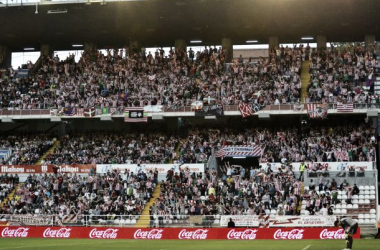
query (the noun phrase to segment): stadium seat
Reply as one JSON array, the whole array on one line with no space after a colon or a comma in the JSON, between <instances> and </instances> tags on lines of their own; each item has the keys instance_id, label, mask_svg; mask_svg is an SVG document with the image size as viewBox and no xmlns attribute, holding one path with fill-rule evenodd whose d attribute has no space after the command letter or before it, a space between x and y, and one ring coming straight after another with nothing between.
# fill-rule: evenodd
<instances>
[{"instance_id":1,"label":"stadium seat","mask_svg":"<svg viewBox=\"0 0 380 250\"><path fill-rule=\"evenodd\" d=\"M371 190L376 190L375 186L373 185L372 185L368 188Z\"/></svg>"},{"instance_id":2,"label":"stadium seat","mask_svg":"<svg viewBox=\"0 0 380 250\"><path fill-rule=\"evenodd\" d=\"M370 204L370 200L369 199L365 199L367 200L364 200L364 204Z\"/></svg>"},{"instance_id":3,"label":"stadium seat","mask_svg":"<svg viewBox=\"0 0 380 250\"><path fill-rule=\"evenodd\" d=\"M370 219L376 219L376 214L370 214Z\"/></svg>"},{"instance_id":4,"label":"stadium seat","mask_svg":"<svg viewBox=\"0 0 380 250\"><path fill-rule=\"evenodd\" d=\"M346 204L342 204L341 207L343 209L347 209L347 205Z\"/></svg>"},{"instance_id":5,"label":"stadium seat","mask_svg":"<svg viewBox=\"0 0 380 250\"><path fill-rule=\"evenodd\" d=\"M368 214L364 214L364 219L369 219L370 217L370 215Z\"/></svg>"},{"instance_id":6,"label":"stadium seat","mask_svg":"<svg viewBox=\"0 0 380 250\"><path fill-rule=\"evenodd\" d=\"M352 199L359 199L359 196L358 195L354 195L353 194Z\"/></svg>"},{"instance_id":7,"label":"stadium seat","mask_svg":"<svg viewBox=\"0 0 380 250\"><path fill-rule=\"evenodd\" d=\"M341 209L335 209L334 212L334 214L341 214Z\"/></svg>"},{"instance_id":8,"label":"stadium seat","mask_svg":"<svg viewBox=\"0 0 380 250\"><path fill-rule=\"evenodd\" d=\"M360 191L363 190L364 190L364 186L360 186L358 187Z\"/></svg>"},{"instance_id":9,"label":"stadium seat","mask_svg":"<svg viewBox=\"0 0 380 250\"><path fill-rule=\"evenodd\" d=\"M342 205L341 204L337 204L335 208L337 209L341 209L342 207Z\"/></svg>"},{"instance_id":10,"label":"stadium seat","mask_svg":"<svg viewBox=\"0 0 380 250\"><path fill-rule=\"evenodd\" d=\"M342 200L342 195L338 195L337 199Z\"/></svg>"},{"instance_id":11,"label":"stadium seat","mask_svg":"<svg viewBox=\"0 0 380 250\"><path fill-rule=\"evenodd\" d=\"M359 226L361 224L365 224L364 221L365 223L364 219L360 219L358 220Z\"/></svg>"},{"instance_id":12,"label":"stadium seat","mask_svg":"<svg viewBox=\"0 0 380 250\"><path fill-rule=\"evenodd\" d=\"M364 190L369 190L370 188L367 184L365 187L364 185Z\"/></svg>"},{"instance_id":13,"label":"stadium seat","mask_svg":"<svg viewBox=\"0 0 380 250\"><path fill-rule=\"evenodd\" d=\"M347 195L342 195L342 200L344 200L348 199Z\"/></svg>"},{"instance_id":14,"label":"stadium seat","mask_svg":"<svg viewBox=\"0 0 380 250\"><path fill-rule=\"evenodd\" d=\"M364 222L364 224L371 224L372 223L370 219L365 219Z\"/></svg>"},{"instance_id":15,"label":"stadium seat","mask_svg":"<svg viewBox=\"0 0 380 250\"><path fill-rule=\"evenodd\" d=\"M347 215L347 210L346 209L342 209L341 212L341 214L345 215L346 213Z\"/></svg>"},{"instance_id":16,"label":"stadium seat","mask_svg":"<svg viewBox=\"0 0 380 250\"><path fill-rule=\"evenodd\" d=\"M362 195L359 195L359 199L364 199L364 195L360 194Z\"/></svg>"},{"instance_id":17,"label":"stadium seat","mask_svg":"<svg viewBox=\"0 0 380 250\"><path fill-rule=\"evenodd\" d=\"M364 198L366 199L370 199L370 195L365 195Z\"/></svg>"},{"instance_id":18,"label":"stadium seat","mask_svg":"<svg viewBox=\"0 0 380 250\"><path fill-rule=\"evenodd\" d=\"M356 199L354 200L352 200L353 205L354 204L358 204L360 202Z\"/></svg>"},{"instance_id":19,"label":"stadium seat","mask_svg":"<svg viewBox=\"0 0 380 250\"><path fill-rule=\"evenodd\" d=\"M375 190L370 190L370 194L369 192L370 195L375 195L376 191L375 193Z\"/></svg>"},{"instance_id":20,"label":"stadium seat","mask_svg":"<svg viewBox=\"0 0 380 250\"><path fill-rule=\"evenodd\" d=\"M360 219L364 219L365 218L364 214L359 214L358 217Z\"/></svg>"},{"instance_id":21,"label":"stadium seat","mask_svg":"<svg viewBox=\"0 0 380 250\"><path fill-rule=\"evenodd\" d=\"M376 198L376 196L374 195L370 195L369 198L371 200L375 200Z\"/></svg>"},{"instance_id":22,"label":"stadium seat","mask_svg":"<svg viewBox=\"0 0 380 250\"><path fill-rule=\"evenodd\" d=\"M358 209L358 207L359 209L358 204L353 204L353 209Z\"/></svg>"},{"instance_id":23,"label":"stadium seat","mask_svg":"<svg viewBox=\"0 0 380 250\"><path fill-rule=\"evenodd\" d=\"M364 200L362 199L360 199L358 203L360 204L364 204Z\"/></svg>"},{"instance_id":24,"label":"stadium seat","mask_svg":"<svg viewBox=\"0 0 380 250\"><path fill-rule=\"evenodd\" d=\"M376 214L376 210L374 209L370 209L370 214Z\"/></svg>"}]
</instances>

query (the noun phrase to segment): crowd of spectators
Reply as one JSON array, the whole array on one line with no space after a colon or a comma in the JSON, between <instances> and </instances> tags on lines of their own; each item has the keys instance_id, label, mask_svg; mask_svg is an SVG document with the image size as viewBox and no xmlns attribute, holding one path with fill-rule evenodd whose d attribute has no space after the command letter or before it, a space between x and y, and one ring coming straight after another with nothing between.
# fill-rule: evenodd
<instances>
[{"instance_id":1,"label":"crowd of spectators","mask_svg":"<svg viewBox=\"0 0 380 250\"><path fill-rule=\"evenodd\" d=\"M268 104L277 104L290 102L300 98L301 83L299 78L301 63L301 47L291 48L281 48L280 55L267 59L261 58L255 62L238 60L225 65L225 51L220 48L205 47L202 52L171 50L167 56L163 50L158 50L154 55L143 52L126 57L123 50L108 50L106 55L96 51L91 51L83 53L79 61L75 62L74 54L65 60L60 60L57 56L53 58L46 57L41 60L41 66L34 76L26 78L16 78L10 76L0 81L0 97L1 107L13 109L31 109L77 107L118 107L162 104L168 107L189 106L193 101L202 100L209 97L215 99L222 105L238 104L240 100L258 102Z\"/></svg>"},{"instance_id":2,"label":"crowd of spectators","mask_svg":"<svg viewBox=\"0 0 380 250\"><path fill-rule=\"evenodd\" d=\"M42 156L53 144L55 140L53 137L45 134L32 134L27 133L23 134L6 135L4 134L0 136L0 148L4 149L11 150L11 156L6 163L4 158L0 158L0 164L5 164L5 163L13 165L31 164L35 164Z\"/></svg>"},{"instance_id":3,"label":"crowd of spectators","mask_svg":"<svg viewBox=\"0 0 380 250\"><path fill-rule=\"evenodd\" d=\"M111 164L134 163L155 163L162 164L167 163L176 158L176 148L179 141L178 137L165 135L164 133L125 133L93 133L89 134L78 134L68 135L61 138L59 147L55 148L54 152L46 156L44 160L44 164Z\"/></svg>"},{"instance_id":4,"label":"crowd of spectators","mask_svg":"<svg viewBox=\"0 0 380 250\"><path fill-rule=\"evenodd\" d=\"M372 45L366 49L360 43L343 48L333 48L329 50L315 51L311 52L310 67L311 78L307 89L308 95L305 102L311 102L334 103L338 102L343 103L379 103L379 97L374 93L375 71L375 67L380 67L377 63L376 46Z\"/></svg>"},{"instance_id":5,"label":"crowd of spectators","mask_svg":"<svg viewBox=\"0 0 380 250\"><path fill-rule=\"evenodd\" d=\"M7 174L4 174L0 175L0 204L2 204L4 202L8 195L14 188L19 182L19 178L18 175L12 175L14 174L9 175Z\"/></svg>"},{"instance_id":6,"label":"crowd of spectators","mask_svg":"<svg viewBox=\"0 0 380 250\"><path fill-rule=\"evenodd\" d=\"M84 217L77 217L77 221L90 219L97 220L103 215L139 215L144 208L145 204L150 198L157 182L157 172L151 171L147 173L142 172L136 173L116 170L103 175L93 174L86 176L82 176L74 174L37 174L29 175L26 181L21 187L17 189L13 199L7 202L0 209L0 214L33 214L56 215L64 221L65 216L72 215L87 215Z\"/></svg>"},{"instance_id":7,"label":"crowd of spectators","mask_svg":"<svg viewBox=\"0 0 380 250\"><path fill-rule=\"evenodd\" d=\"M226 165L221 167L222 173L222 177L218 176L215 171L210 171L203 173L192 173L187 169L181 169L181 171L172 175L168 175L166 181L162 181L160 197L156 201L150 208L150 213L153 218L157 218L160 226L170 218L174 220L189 215L206 215L209 221L220 215L267 215L271 214L286 215L294 215L299 214L298 202L300 201L301 182L296 179L290 168L284 168L280 173L273 173L270 168L251 169L247 171L241 166L231 166L227 163Z\"/></svg>"}]
</instances>

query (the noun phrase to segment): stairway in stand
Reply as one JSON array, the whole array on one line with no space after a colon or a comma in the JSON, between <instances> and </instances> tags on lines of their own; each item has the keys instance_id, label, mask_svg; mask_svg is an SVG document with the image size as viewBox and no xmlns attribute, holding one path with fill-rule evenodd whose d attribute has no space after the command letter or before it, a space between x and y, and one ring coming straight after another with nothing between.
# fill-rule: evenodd
<instances>
[{"instance_id":1,"label":"stairway in stand","mask_svg":"<svg viewBox=\"0 0 380 250\"><path fill-rule=\"evenodd\" d=\"M54 153L54 150L60 145L60 141L55 141L53 144L53 145L50 149L45 152L45 153L39 160L36 164L39 165L41 165L41 162L50 154Z\"/></svg>"},{"instance_id":2,"label":"stairway in stand","mask_svg":"<svg viewBox=\"0 0 380 250\"><path fill-rule=\"evenodd\" d=\"M307 96L307 87L309 83L310 79L309 69L310 63L309 61L304 61L302 62L301 73L301 80L302 84L301 89L301 103L304 103Z\"/></svg>"},{"instance_id":3,"label":"stairway in stand","mask_svg":"<svg viewBox=\"0 0 380 250\"><path fill-rule=\"evenodd\" d=\"M17 190L21 187L23 183L20 183L16 185L13 189L2 202L1 201L0 207L3 207L8 201L13 199L16 191Z\"/></svg>"},{"instance_id":4,"label":"stairway in stand","mask_svg":"<svg viewBox=\"0 0 380 250\"><path fill-rule=\"evenodd\" d=\"M141 215L135 225L135 227L140 228L145 228L149 227L150 218L149 213L149 209L159 196L160 194L161 189L160 184L158 184L153 192L152 197L146 204L144 209Z\"/></svg>"}]
</instances>

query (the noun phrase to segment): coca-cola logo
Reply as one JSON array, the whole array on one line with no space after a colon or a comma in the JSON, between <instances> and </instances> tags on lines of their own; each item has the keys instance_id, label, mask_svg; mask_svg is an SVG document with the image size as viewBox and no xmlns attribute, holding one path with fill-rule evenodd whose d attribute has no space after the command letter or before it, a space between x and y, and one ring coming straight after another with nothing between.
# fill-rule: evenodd
<instances>
[{"instance_id":1,"label":"coca-cola logo","mask_svg":"<svg viewBox=\"0 0 380 250\"><path fill-rule=\"evenodd\" d=\"M71 233L72 228L61 228L56 230L49 228L47 228L43 233L43 237L46 238L69 238Z\"/></svg>"},{"instance_id":2,"label":"coca-cola logo","mask_svg":"<svg viewBox=\"0 0 380 250\"><path fill-rule=\"evenodd\" d=\"M160 229L144 230L139 229L135 231L134 236L135 239L160 239L162 238L162 234L164 230L162 229Z\"/></svg>"},{"instance_id":3,"label":"coca-cola logo","mask_svg":"<svg viewBox=\"0 0 380 250\"><path fill-rule=\"evenodd\" d=\"M256 234L258 231L259 230L247 229L244 231L237 231L234 229L233 229L229 231L227 235L227 239L236 239L247 240L251 240L256 239Z\"/></svg>"},{"instance_id":4,"label":"coca-cola logo","mask_svg":"<svg viewBox=\"0 0 380 250\"><path fill-rule=\"evenodd\" d=\"M20 237L24 238L28 237L28 234L29 228L20 227L15 229L10 229L7 227L3 229L1 235L3 237Z\"/></svg>"},{"instance_id":5,"label":"coca-cola logo","mask_svg":"<svg viewBox=\"0 0 380 250\"><path fill-rule=\"evenodd\" d=\"M111 239L115 239L117 238L119 229L115 229L111 228L104 230L98 230L95 228L90 232L89 236L90 238L94 238Z\"/></svg>"},{"instance_id":6,"label":"coca-cola logo","mask_svg":"<svg viewBox=\"0 0 380 250\"><path fill-rule=\"evenodd\" d=\"M282 231L282 229L278 229L275 233L274 235L274 239L302 239L303 237L303 232L306 230L300 229L294 229L290 231Z\"/></svg>"},{"instance_id":7,"label":"coca-cola logo","mask_svg":"<svg viewBox=\"0 0 380 250\"><path fill-rule=\"evenodd\" d=\"M343 229L334 230L330 231L328 229L324 229L320 234L320 239L343 239L345 238L345 234Z\"/></svg>"},{"instance_id":8,"label":"coca-cola logo","mask_svg":"<svg viewBox=\"0 0 380 250\"><path fill-rule=\"evenodd\" d=\"M207 239L207 234L209 230L205 229L200 229L188 231L187 229L184 229L180 231L179 236L178 234L179 239L195 239L199 240L203 239Z\"/></svg>"}]
</instances>

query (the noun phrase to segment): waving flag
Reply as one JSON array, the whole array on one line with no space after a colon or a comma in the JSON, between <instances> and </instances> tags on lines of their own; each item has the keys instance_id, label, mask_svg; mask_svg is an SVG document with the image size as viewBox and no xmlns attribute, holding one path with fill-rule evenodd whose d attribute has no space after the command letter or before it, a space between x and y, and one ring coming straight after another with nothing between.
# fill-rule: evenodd
<instances>
[{"instance_id":1,"label":"waving flag","mask_svg":"<svg viewBox=\"0 0 380 250\"><path fill-rule=\"evenodd\" d=\"M337 105L337 112L353 112L353 110L354 108L352 103L347 104L339 103Z\"/></svg>"}]
</instances>

